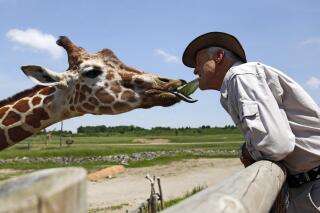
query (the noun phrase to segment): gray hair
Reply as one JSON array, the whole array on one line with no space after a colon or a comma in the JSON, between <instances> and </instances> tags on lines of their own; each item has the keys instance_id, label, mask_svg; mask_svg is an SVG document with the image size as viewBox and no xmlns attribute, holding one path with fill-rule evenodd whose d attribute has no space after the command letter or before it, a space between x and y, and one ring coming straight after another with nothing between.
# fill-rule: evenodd
<instances>
[{"instance_id":1,"label":"gray hair","mask_svg":"<svg viewBox=\"0 0 320 213\"><path fill-rule=\"evenodd\" d=\"M223 50L224 52L224 57L225 57L235 62L240 61L242 60L232 52L223 48L219 47L216 47L215 46L208 48L208 51L207 51L209 58L211 58L216 54L218 50Z\"/></svg>"}]
</instances>

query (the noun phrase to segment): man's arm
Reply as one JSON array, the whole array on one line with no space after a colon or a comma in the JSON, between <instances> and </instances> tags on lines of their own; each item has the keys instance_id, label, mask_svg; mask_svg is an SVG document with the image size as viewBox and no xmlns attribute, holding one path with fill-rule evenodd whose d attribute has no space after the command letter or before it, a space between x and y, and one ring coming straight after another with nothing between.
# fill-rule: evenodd
<instances>
[{"instance_id":1,"label":"man's arm","mask_svg":"<svg viewBox=\"0 0 320 213\"><path fill-rule=\"evenodd\" d=\"M230 101L234 111L238 113L241 127L245 134L246 148L252 159L257 160L265 159L275 161L279 161L286 157L289 153L293 151L295 144L295 139L288 122L284 110L280 109L265 80L262 76L250 73L236 75L230 80L229 89Z\"/></svg>"},{"instance_id":2,"label":"man's arm","mask_svg":"<svg viewBox=\"0 0 320 213\"><path fill-rule=\"evenodd\" d=\"M255 162L256 162L251 156L248 151L246 147L246 144L245 143L241 145L240 152L240 160L245 167L247 167L254 163Z\"/></svg>"}]
</instances>

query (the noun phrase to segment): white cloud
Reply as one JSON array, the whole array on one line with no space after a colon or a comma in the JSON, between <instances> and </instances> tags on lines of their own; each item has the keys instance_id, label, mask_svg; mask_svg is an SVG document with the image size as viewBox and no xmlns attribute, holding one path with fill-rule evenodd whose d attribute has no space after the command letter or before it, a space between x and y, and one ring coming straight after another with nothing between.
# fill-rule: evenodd
<instances>
[{"instance_id":1,"label":"white cloud","mask_svg":"<svg viewBox=\"0 0 320 213\"><path fill-rule=\"evenodd\" d=\"M168 53L163 50L159 49L157 49L156 48L155 53L163 58L165 62L170 63L181 63L180 58L178 58L178 57Z\"/></svg>"},{"instance_id":2,"label":"white cloud","mask_svg":"<svg viewBox=\"0 0 320 213\"><path fill-rule=\"evenodd\" d=\"M52 57L56 59L62 57L63 55L63 49L56 44L56 38L52 35L43 33L40 31L36 29L31 29L31 28L24 31L19 29L12 29L7 32L6 36L12 41L19 44L29 47L33 48L35 50L39 50L48 52Z\"/></svg>"},{"instance_id":3,"label":"white cloud","mask_svg":"<svg viewBox=\"0 0 320 213\"><path fill-rule=\"evenodd\" d=\"M320 38L318 37L319 38L314 37L316 38L310 38L305 40L301 42L301 45L320 45Z\"/></svg>"},{"instance_id":4,"label":"white cloud","mask_svg":"<svg viewBox=\"0 0 320 213\"><path fill-rule=\"evenodd\" d=\"M319 79L315 77L311 77L307 82L307 85L311 88L317 89L320 88L320 79Z\"/></svg>"}]
</instances>

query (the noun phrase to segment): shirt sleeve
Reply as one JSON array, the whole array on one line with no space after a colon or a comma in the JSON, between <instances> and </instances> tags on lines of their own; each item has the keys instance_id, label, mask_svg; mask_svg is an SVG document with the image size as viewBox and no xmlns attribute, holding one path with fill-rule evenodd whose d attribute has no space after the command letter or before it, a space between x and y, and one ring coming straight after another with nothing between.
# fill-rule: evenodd
<instances>
[{"instance_id":1,"label":"shirt sleeve","mask_svg":"<svg viewBox=\"0 0 320 213\"><path fill-rule=\"evenodd\" d=\"M295 138L291 130L284 110L279 107L264 77L258 74L250 73L234 75L229 84L230 106L232 111L236 112L240 123L238 124L244 134L247 148L250 154L254 160L260 160L265 159L275 161L281 160L294 150L295 142Z\"/></svg>"}]
</instances>

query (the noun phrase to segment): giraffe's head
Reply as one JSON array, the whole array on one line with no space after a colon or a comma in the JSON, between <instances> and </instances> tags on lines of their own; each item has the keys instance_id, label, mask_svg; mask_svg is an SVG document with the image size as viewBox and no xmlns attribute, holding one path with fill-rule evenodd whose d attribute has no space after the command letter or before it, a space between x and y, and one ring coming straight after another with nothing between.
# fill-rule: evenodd
<instances>
[{"instance_id":1,"label":"giraffe's head","mask_svg":"<svg viewBox=\"0 0 320 213\"><path fill-rule=\"evenodd\" d=\"M152 74L127 66L118 59L110 49L103 49L95 54L89 53L82 48L77 46L66 37L61 36L56 43L61 46L67 51L68 57L69 67L65 72L61 73L54 72L42 67L34 65L22 66L22 69L27 76L37 84L52 87L57 92L63 95L65 101L63 102L71 113L80 114L90 113L93 114L116 114L126 112L136 108L149 108L155 106L170 106L180 101L181 97L175 93L176 88L186 83L182 80L173 80L156 76Z\"/></svg>"}]
</instances>

